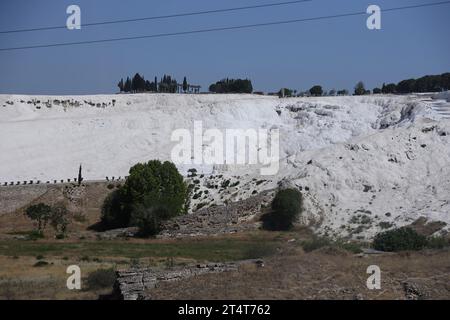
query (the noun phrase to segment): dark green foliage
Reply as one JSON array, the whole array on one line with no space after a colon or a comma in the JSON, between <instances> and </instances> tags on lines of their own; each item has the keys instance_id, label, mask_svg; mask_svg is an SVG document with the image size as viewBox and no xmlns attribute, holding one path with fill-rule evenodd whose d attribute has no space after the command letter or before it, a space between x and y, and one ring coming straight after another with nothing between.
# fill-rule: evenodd
<instances>
[{"instance_id":1,"label":"dark green foliage","mask_svg":"<svg viewBox=\"0 0 450 320\"><path fill-rule=\"evenodd\" d=\"M176 80L174 79L169 75L164 75L158 85L158 92L169 93L173 93L177 92L178 85Z\"/></svg>"},{"instance_id":2,"label":"dark green foliage","mask_svg":"<svg viewBox=\"0 0 450 320\"><path fill-rule=\"evenodd\" d=\"M134 166L130 169L128 177L123 187L116 190L109 195L105 201L102 210L102 222L106 228L116 228L132 226L138 226L142 234L149 235L157 233L160 223L165 220L169 219L183 212L188 191L186 185L174 164L167 162L162 163L157 160L153 160L146 163L141 163Z\"/></svg>"},{"instance_id":3,"label":"dark green foliage","mask_svg":"<svg viewBox=\"0 0 450 320\"><path fill-rule=\"evenodd\" d=\"M285 189L277 192L276 196L273 200L271 205L272 211L262 216L263 228L267 230L272 230L274 231L279 230L281 231L288 230L293 227L293 223L301 212L302 208L302 195L298 190L294 189Z\"/></svg>"},{"instance_id":4,"label":"dark green foliage","mask_svg":"<svg viewBox=\"0 0 450 320\"><path fill-rule=\"evenodd\" d=\"M323 90L321 86L320 85L316 85L312 87L309 91L312 96L322 96L323 92Z\"/></svg>"},{"instance_id":5,"label":"dark green foliage","mask_svg":"<svg viewBox=\"0 0 450 320\"><path fill-rule=\"evenodd\" d=\"M349 94L348 90L345 89L337 91L337 94L341 96L343 95L347 95Z\"/></svg>"},{"instance_id":6,"label":"dark green foliage","mask_svg":"<svg viewBox=\"0 0 450 320\"><path fill-rule=\"evenodd\" d=\"M374 239L373 244L374 249L384 251L391 251L414 250L419 250L423 248L427 245L427 240L425 236L419 234L414 230L410 228L406 227L399 228L383 232L376 235Z\"/></svg>"},{"instance_id":7,"label":"dark green foliage","mask_svg":"<svg viewBox=\"0 0 450 320\"><path fill-rule=\"evenodd\" d=\"M379 88L374 88L373 90L373 94L381 94L382 92L383 91Z\"/></svg>"},{"instance_id":8,"label":"dark green foliage","mask_svg":"<svg viewBox=\"0 0 450 320\"><path fill-rule=\"evenodd\" d=\"M188 88L188 85L186 77L184 77L182 87L183 87L183 91L186 92Z\"/></svg>"},{"instance_id":9,"label":"dark green foliage","mask_svg":"<svg viewBox=\"0 0 450 320\"><path fill-rule=\"evenodd\" d=\"M440 75L429 75L416 79L409 79L403 80L396 84L392 83L387 85L383 84L382 93L400 93L404 94L414 92L436 92L446 90L450 90L450 73L445 73Z\"/></svg>"},{"instance_id":10,"label":"dark green foliage","mask_svg":"<svg viewBox=\"0 0 450 320\"><path fill-rule=\"evenodd\" d=\"M117 86L119 87L119 91L122 92L124 91L124 84L123 77L118 84Z\"/></svg>"},{"instance_id":11,"label":"dark green foliage","mask_svg":"<svg viewBox=\"0 0 450 320\"><path fill-rule=\"evenodd\" d=\"M69 223L68 216L68 212L66 207L62 204L59 204L51 208L51 212L49 218L50 224L58 234L59 238L62 238L66 231Z\"/></svg>"},{"instance_id":12,"label":"dark green foliage","mask_svg":"<svg viewBox=\"0 0 450 320\"><path fill-rule=\"evenodd\" d=\"M281 96L288 97L292 97L294 91L291 89L285 88L283 88L279 90L278 95L278 96L283 97Z\"/></svg>"},{"instance_id":13,"label":"dark green foliage","mask_svg":"<svg viewBox=\"0 0 450 320\"><path fill-rule=\"evenodd\" d=\"M427 247L433 249L440 249L445 248L450 246L450 238L447 238L440 236L436 237L430 237L428 240Z\"/></svg>"},{"instance_id":14,"label":"dark green foliage","mask_svg":"<svg viewBox=\"0 0 450 320\"><path fill-rule=\"evenodd\" d=\"M132 92L141 92L145 91L145 81L143 77L141 77L139 73L136 73L132 80L131 84Z\"/></svg>"},{"instance_id":15,"label":"dark green foliage","mask_svg":"<svg viewBox=\"0 0 450 320\"><path fill-rule=\"evenodd\" d=\"M100 269L90 273L87 278L87 283L90 290L95 289L112 288L114 284L116 279L116 275L114 270L112 269Z\"/></svg>"},{"instance_id":16,"label":"dark green foliage","mask_svg":"<svg viewBox=\"0 0 450 320\"><path fill-rule=\"evenodd\" d=\"M81 185L82 180L83 182L82 172L82 168L81 163L79 167L78 178L78 185Z\"/></svg>"},{"instance_id":17,"label":"dark green foliage","mask_svg":"<svg viewBox=\"0 0 450 320\"><path fill-rule=\"evenodd\" d=\"M48 221L51 214L52 208L49 206L42 203L38 203L40 204L33 205L27 208L25 214L28 218L37 222L38 231L42 231L45 227Z\"/></svg>"},{"instance_id":18,"label":"dark green foliage","mask_svg":"<svg viewBox=\"0 0 450 320\"><path fill-rule=\"evenodd\" d=\"M366 94L366 90L363 82L361 81L357 83L354 90L354 95L362 95Z\"/></svg>"},{"instance_id":19,"label":"dark green foliage","mask_svg":"<svg viewBox=\"0 0 450 320\"><path fill-rule=\"evenodd\" d=\"M169 219L171 216L167 206L163 205L154 205L154 203L147 199L144 199L144 201L133 206L132 214L131 219L131 224L139 228L139 235L143 237L151 236L157 234L160 230L160 222Z\"/></svg>"},{"instance_id":20,"label":"dark green foliage","mask_svg":"<svg viewBox=\"0 0 450 320\"><path fill-rule=\"evenodd\" d=\"M407 93L414 92L415 90L415 84L416 80L414 79L407 79L409 80L404 80L399 82L396 87L396 91L399 93Z\"/></svg>"},{"instance_id":21,"label":"dark green foliage","mask_svg":"<svg viewBox=\"0 0 450 320\"><path fill-rule=\"evenodd\" d=\"M132 90L132 83L129 77L127 77L127 78L124 85L124 92L131 92Z\"/></svg>"},{"instance_id":22,"label":"dark green foliage","mask_svg":"<svg viewBox=\"0 0 450 320\"><path fill-rule=\"evenodd\" d=\"M210 92L219 93L252 93L253 91L253 87L250 79L229 79L227 78L210 85L209 90Z\"/></svg>"},{"instance_id":23,"label":"dark green foliage","mask_svg":"<svg viewBox=\"0 0 450 320\"><path fill-rule=\"evenodd\" d=\"M123 189L119 189L115 190L108 195L105 200L102 207L102 214L101 219L104 227L112 229L116 228L125 227L129 225L130 219L130 215L129 211L124 210L125 203L124 202L125 197Z\"/></svg>"},{"instance_id":24,"label":"dark green foliage","mask_svg":"<svg viewBox=\"0 0 450 320\"><path fill-rule=\"evenodd\" d=\"M155 82L151 82L147 80L145 80L143 76L142 76L138 73L136 73L131 80L128 76L125 82L124 82L122 78L118 84L118 85L120 92L132 93L141 92L156 92L157 90L157 79L155 76Z\"/></svg>"}]
</instances>

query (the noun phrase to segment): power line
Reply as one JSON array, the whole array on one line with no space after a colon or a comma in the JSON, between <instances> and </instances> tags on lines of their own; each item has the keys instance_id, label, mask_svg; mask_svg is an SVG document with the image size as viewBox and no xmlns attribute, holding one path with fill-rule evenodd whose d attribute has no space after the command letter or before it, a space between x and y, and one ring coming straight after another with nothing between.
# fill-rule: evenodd
<instances>
[{"instance_id":1,"label":"power line","mask_svg":"<svg viewBox=\"0 0 450 320\"><path fill-rule=\"evenodd\" d=\"M82 24L82 27L126 23L142 21L163 19L183 17L189 16L204 15L208 14L229 12L262 8L281 6L303 3L314 1L312 0L298 0L294 1L289 1L257 5L239 7L220 9L202 11L182 13L166 15L156 16L137 18L117 20L99 22L85 23ZM34 28L0 31L0 34L39 31L61 29L65 29L68 27L60 25L61 26L38 27Z\"/></svg>"},{"instance_id":2,"label":"power line","mask_svg":"<svg viewBox=\"0 0 450 320\"><path fill-rule=\"evenodd\" d=\"M116 38L92 40L73 42L48 44L28 46L4 48L0 48L0 51L8 51L28 49L43 48L66 46L111 42L142 39L168 37L172 36L196 34L232 30L253 28L258 27L288 24L311 21L314 21L353 16L366 15L366 11L360 11L358 12L348 13L324 16L299 19L278 21L272 22L236 26L212 28L206 29L193 30L181 32L165 33L149 35ZM390 12L418 8L449 4L450 4L450 1L443 1L439 2L424 4L398 7L381 10L383 12Z\"/></svg>"}]
</instances>

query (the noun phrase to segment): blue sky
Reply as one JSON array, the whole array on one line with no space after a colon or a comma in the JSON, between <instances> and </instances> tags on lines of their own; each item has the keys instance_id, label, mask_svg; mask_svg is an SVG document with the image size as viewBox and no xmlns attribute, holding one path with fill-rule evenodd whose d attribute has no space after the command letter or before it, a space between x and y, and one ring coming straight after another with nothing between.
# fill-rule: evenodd
<instances>
[{"instance_id":1,"label":"blue sky","mask_svg":"<svg viewBox=\"0 0 450 320\"><path fill-rule=\"evenodd\" d=\"M352 89L357 81L363 80L370 89L384 82L393 82L412 77L450 72L450 5L445 5L382 14L382 30L372 32L366 28L366 16L361 16L266 27L248 30L228 31L153 39L136 40L99 44L0 52L0 93L47 94L81 94L112 93L117 91L116 84L120 78L139 72L149 79L168 73L180 80L186 75L191 83L200 84L205 91L209 84L225 77L239 77L252 79L255 90L274 91L282 87L305 90L316 84L321 84L326 89ZM369 4L376 4L384 8L434 2L438 0L314 0L307 3L237 12L103 26L83 27L81 31L57 30L9 34L0 34L0 48L48 43L77 41L171 32L321 16L365 10ZM1 0L0 5L0 30L43 26L64 25L67 17L66 9L69 4L80 5L82 22L89 22L131 18L278 2L283 0L229 0L225 1L183 0L150 1L146 0L80 0Z\"/></svg>"}]
</instances>

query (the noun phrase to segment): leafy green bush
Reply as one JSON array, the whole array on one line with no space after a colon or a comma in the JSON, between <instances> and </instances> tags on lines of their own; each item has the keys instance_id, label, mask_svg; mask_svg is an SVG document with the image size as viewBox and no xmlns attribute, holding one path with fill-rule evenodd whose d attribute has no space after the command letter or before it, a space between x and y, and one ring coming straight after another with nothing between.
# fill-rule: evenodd
<instances>
[{"instance_id":1,"label":"leafy green bush","mask_svg":"<svg viewBox=\"0 0 450 320\"><path fill-rule=\"evenodd\" d=\"M112 269L100 269L90 273L87 278L87 283L90 290L94 289L112 288L116 279L116 275L114 270Z\"/></svg>"},{"instance_id":2,"label":"leafy green bush","mask_svg":"<svg viewBox=\"0 0 450 320\"><path fill-rule=\"evenodd\" d=\"M124 186L115 191L108 196L105 201L102 208L102 222L105 227L110 228L116 228L132 226L140 226L142 234L151 235L157 233L160 222L171 218L183 212L188 192L187 187L182 177L173 163L167 162L162 163L156 159L143 164L139 163L131 168L127 179Z\"/></svg>"},{"instance_id":3,"label":"leafy green bush","mask_svg":"<svg viewBox=\"0 0 450 320\"><path fill-rule=\"evenodd\" d=\"M64 238L64 235L67 229L69 222L68 217L67 219L68 214L68 210L64 204L59 204L54 206L51 208L50 217L49 215L50 224L58 234L57 233L57 238Z\"/></svg>"},{"instance_id":4,"label":"leafy green bush","mask_svg":"<svg viewBox=\"0 0 450 320\"><path fill-rule=\"evenodd\" d=\"M153 235L157 234L160 230L160 221L166 219L170 216L166 207L162 205L156 206L148 200L144 200L143 203L139 203L135 205L133 211L131 224L139 228L139 235L144 237Z\"/></svg>"},{"instance_id":5,"label":"leafy green bush","mask_svg":"<svg viewBox=\"0 0 450 320\"><path fill-rule=\"evenodd\" d=\"M293 223L301 212L302 208L302 195L298 190L294 189L285 189L277 192L276 196L273 200L271 205L272 211L262 216L263 228L267 230L271 230L273 231L280 230L278 231L288 230L293 227Z\"/></svg>"},{"instance_id":6,"label":"leafy green bush","mask_svg":"<svg viewBox=\"0 0 450 320\"><path fill-rule=\"evenodd\" d=\"M418 250L422 249L427 246L428 242L426 237L417 233L416 231L408 227L399 228L383 232L376 235L374 239L373 244L374 249L384 251L391 251L414 250Z\"/></svg>"},{"instance_id":7,"label":"leafy green bush","mask_svg":"<svg viewBox=\"0 0 450 320\"><path fill-rule=\"evenodd\" d=\"M117 228L124 227L128 226L130 219L130 215L129 211L124 210L125 200L124 202L125 196L123 189L117 189L109 194L104 201L102 206L101 213L102 213L101 220L104 227L111 229Z\"/></svg>"}]
</instances>

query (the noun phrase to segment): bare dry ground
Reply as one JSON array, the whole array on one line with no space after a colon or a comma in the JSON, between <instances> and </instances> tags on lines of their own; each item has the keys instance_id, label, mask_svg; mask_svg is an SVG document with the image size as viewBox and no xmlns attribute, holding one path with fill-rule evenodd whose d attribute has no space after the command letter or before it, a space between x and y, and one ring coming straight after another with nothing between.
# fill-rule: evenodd
<instances>
[{"instance_id":1,"label":"bare dry ground","mask_svg":"<svg viewBox=\"0 0 450 320\"><path fill-rule=\"evenodd\" d=\"M256 265L245 265L236 272L228 272L220 274L208 274L189 279L176 282L162 282L154 289L147 292L151 299L340 299L450 299L450 251L429 251L363 256L358 256L334 248L323 248L306 254L297 248L265 260L264 268ZM378 265L381 269L381 290L369 290L365 284L369 276L366 272L369 265Z\"/></svg>"}]
</instances>

